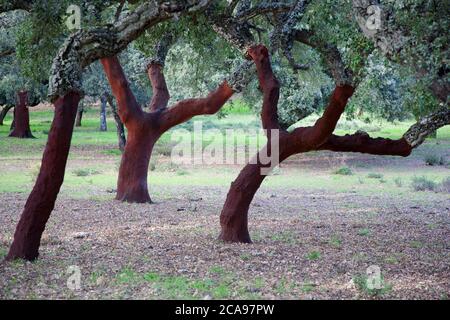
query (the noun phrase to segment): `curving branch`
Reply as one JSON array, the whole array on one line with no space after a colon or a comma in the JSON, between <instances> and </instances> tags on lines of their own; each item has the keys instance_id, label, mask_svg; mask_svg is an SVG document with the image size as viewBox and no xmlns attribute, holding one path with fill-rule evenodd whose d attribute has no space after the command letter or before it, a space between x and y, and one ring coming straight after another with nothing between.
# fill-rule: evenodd
<instances>
[{"instance_id":1,"label":"curving branch","mask_svg":"<svg viewBox=\"0 0 450 320\"><path fill-rule=\"evenodd\" d=\"M403 137L408 143L413 149L418 146L424 142L425 138L436 130L446 125L450 125L450 107L446 106L445 107L419 120L418 122L411 126L403 136Z\"/></svg>"},{"instance_id":2,"label":"curving branch","mask_svg":"<svg viewBox=\"0 0 450 320\"><path fill-rule=\"evenodd\" d=\"M136 122L141 120L144 113L137 101L130 87L127 79L121 66L118 58L116 56L112 57L100 59L104 69L104 70L113 92L118 103L118 112L122 122L126 125L130 122Z\"/></svg>"},{"instance_id":3,"label":"curving branch","mask_svg":"<svg viewBox=\"0 0 450 320\"><path fill-rule=\"evenodd\" d=\"M168 51L170 47L174 42L175 38L171 33L166 33L161 39L156 46L155 51L155 56L149 59L146 64L147 66L147 71L152 87L153 95L149 107L150 111L154 111L166 108L169 100L170 96L165 79L162 69L163 69Z\"/></svg>"},{"instance_id":4,"label":"curving branch","mask_svg":"<svg viewBox=\"0 0 450 320\"><path fill-rule=\"evenodd\" d=\"M160 125L162 130L165 131L175 126L184 122L197 115L201 115L214 114L219 111L222 106L227 102L234 92L225 80L223 83L219 85L217 89L209 93L207 97L194 99L186 99L179 102L163 112L160 116Z\"/></svg>"},{"instance_id":5,"label":"curving branch","mask_svg":"<svg viewBox=\"0 0 450 320\"><path fill-rule=\"evenodd\" d=\"M272 50L274 51L281 48L283 54L286 58L294 71L300 70L304 70L308 69L308 64L300 64L296 63L292 53L293 46L294 42L295 26L298 21L302 19L310 0L298 0L292 8L279 19L280 23L274 27L274 29L271 34L271 44L273 44Z\"/></svg>"},{"instance_id":6,"label":"curving branch","mask_svg":"<svg viewBox=\"0 0 450 320\"><path fill-rule=\"evenodd\" d=\"M343 136L331 135L326 142L319 147L318 150L328 150L338 152L354 152L378 155L386 155L401 156L405 157L410 155L412 151L412 148L404 138L395 140L384 138L371 138L366 132L358 131L356 133Z\"/></svg>"},{"instance_id":7,"label":"curving branch","mask_svg":"<svg viewBox=\"0 0 450 320\"><path fill-rule=\"evenodd\" d=\"M268 49L262 45L258 45L249 49L248 53L253 60L256 66L259 81L261 89L263 92L263 104L261 113L261 117L263 128L267 130L272 129L281 129L278 120L278 113L277 109L280 87L279 83L273 73L270 62Z\"/></svg>"},{"instance_id":8,"label":"curving branch","mask_svg":"<svg viewBox=\"0 0 450 320\"><path fill-rule=\"evenodd\" d=\"M250 26L246 21L242 22L235 18L231 15L226 13L218 14L215 6L211 6L205 13L206 18L208 19L211 24L213 29L217 34L221 36L233 46L239 50L245 55L247 51L247 49L254 45L254 38L250 30Z\"/></svg>"},{"instance_id":9,"label":"curving branch","mask_svg":"<svg viewBox=\"0 0 450 320\"><path fill-rule=\"evenodd\" d=\"M354 87L347 85L342 86L337 86L334 91L326 108L323 114L315 123L312 127L301 128L299 131L294 130L293 135L300 135L304 145L307 145L311 148L316 148L325 142L334 131L337 123L345 109L349 98L353 95Z\"/></svg>"},{"instance_id":10,"label":"curving branch","mask_svg":"<svg viewBox=\"0 0 450 320\"><path fill-rule=\"evenodd\" d=\"M81 84L82 69L96 60L109 56L113 56L123 50L129 43L137 38L147 29L158 23L172 18L181 14L190 14L204 9L209 5L210 1L206 0L197 0L162 2L154 0L147 1L140 5L132 12L114 24L92 30L81 30L68 37L60 49L52 64L49 83L49 99L53 101L71 91L79 93L82 93Z\"/></svg>"}]
</instances>

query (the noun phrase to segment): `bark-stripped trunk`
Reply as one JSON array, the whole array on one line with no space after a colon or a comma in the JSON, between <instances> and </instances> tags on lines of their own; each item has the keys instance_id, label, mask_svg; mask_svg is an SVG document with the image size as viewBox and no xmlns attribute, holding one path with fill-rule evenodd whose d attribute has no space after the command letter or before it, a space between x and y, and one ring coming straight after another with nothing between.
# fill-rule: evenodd
<instances>
[{"instance_id":1,"label":"bark-stripped trunk","mask_svg":"<svg viewBox=\"0 0 450 320\"><path fill-rule=\"evenodd\" d=\"M312 127L301 127L289 132L280 129L277 117L277 107L279 92L279 86L271 68L267 49L261 45L251 47L248 51L256 66L260 85L264 95L261 116L264 129L274 129L280 131L278 143L279 153L278 164L294 154L316 150L326 150L346 152L355 152L384 155L408 156L414 148L421 144L427 136L438 128L450 123L450 108L444 108L422 119L415 124L399 139L395 140L380 138L371 138L367 133L359 131L352 135L338 136L333 134L337 123L354 91L354 87L347 84L341 84L337 85L323 114ZM231 242L251 242L248 230L248 210L255 194L266 176L260 170L264 167L259 160L261 155L266 154L265 148L270 148L270 143L259 152L256 164L247 164L232 184L220 216L221 228L220 239ZM346 79L340 76L335 79ZM270 142L270 134L267 138Z\"/></svg>"},{"instance_id":2,"label":"bark-stripped trunk","mask_svg":"<svg viewBox=\"0 0 450 320\"><path fill-rule=\"evenodd\" d=\"M80 99L80 95L75 92L71 92L60 98L54 103L55 109L55 114L49 134L47 144L42 159L41 168L34 187L26 203L14 235L14 239L6 259L9 260L20 258L32 261L37 258L39 254L40 239L45 228L46 223L54 206L59 191L64 179L65 169L71 141L78 103Z\"/></svg>"},{"instance_id":3,"label":"bark-stripped trunk","mask_svg":"<svg viewBox=\"0 0 450 320\"><path fill-rule=\"evenodd\" d=\"M147 181L149 164L152 151L155 143L159 137L158 135L154 136L152 131L144 128L134 128L128 127L128 139L123 153L119 171L116 199L120 201L142 203L152 203L148 190ZM145 132L140 131L145 129Z\"/></svg>"},{"instance_id":4,"label":"bark-stripped trunk","mask_svg":"<svg viewBox=\"0 0 450 320\"><path fill-rule=\"evenodd\" d=\"M117 108L113 100L113 97L109 94L107 94L107 100L109 105L110 105L113 116L116 124L116 128L118 139L118 145L121 152L123 153L126 145L126 138L124 126L117 111Z\"/></svg>"},{"instance_id":5,"label":"bark-stripped trunk","mask_svg":"<svg viewBox=\"0 0 450 320\"><path fill-rule=\"evenodd\" d=\"M4 106L0 113L0 125L3 125L4 118L5 118L10 109L11 109L15 106L13 105L7 105L5 106Z\"/></svg>"},{"instance_id":6,"label":"bark-stripped trunk","mask_svg":"<svg viewBox=\"0 0 450 320\"><path fill-rule=\"evenodd\" d=\"M29 92L23 91L17 93L17 103L14 109L14 119L13 121L14 125L9 135L10 137L25 138L34 138L31 132L29 121L29 111L27 107L28 93Z\"/></svg>"},{"instance_id":7,"label":"bark-stripped trunk","mask_svg":"<svg viewBox=\"0 0 450 320\"><path fill-rule=\"evenodd\" d=\"M234 242L251 243L251 239L248 230L248 213L249 207L258 189L266 176L262 175L260 171L262 167L260 164L247 164L240 173L236 180L232 183L220 216L221 232L219 236L220 239L227 242Z\"/></svg>"},{"instance_id":8,"label":"bark-stripped trunk","mask_svg":"<svg viewBox=\"0 0 450 320\"><path fill-rule=\"evenodd\" d=\"M100 98L101 102L100 117L100 131L107 131L106 112L106 104L107 102L106 93L103 93Z\"/></svg>"},{"instance_id":9,"label":"bark-stripped trunk","mask_svg":"<svg viewBox=\"0 0 450 320\"><path fill-rule=\"evenodd\" d=\"M278 147L279 155L272 155L270 142L258 153L256 164L247 164L232 184L220 216L221 228L220 239L229 242L239 242L250 243L251 241L248 230L248 210L255 194L266 176L261 170L265 165L260 162L261 155L268 154L272 156L278 156L279 163L295 153L304 152L316 149L325 142L334 130L337 122L354 90L352 86L337 86L322 117L318 119L313 127L299 128L290 133L280 128L277 115L277 107L279 96L279 84L272 71L268 51L263 45L251 47L248 52L254 61L257 69L260 86L263 92L263 105L261 115L263 128L267 130L268 142L272 140L271 130L278 130L279 134Z\"/></svg>"},{"instance_id":10,"label":"bark-stripped trunk","mask_svg":"<svg viewBox=\"0 0 450 320\"><path fill-rule=\"evenodd\" d=\"M84 111L84 103L82 102L81 101L78 107L76 118L75 125L75 127L81 127L82 125L82 119Z\"/></svg>"},{"instance_id":11,"label":"bark-stripped trunk","mask_svg":"<svg viewBox=\"0 0 450 320\"><path fill-rule=\"evenodd\" d=\"M116 199L123 201L140 203L151 202L147 184L148 169L152 151L154 145L162 134L171 128L190 119L194 116L205 114L214 114L224 105L234 92L230 85L225 81L214 91L209 94L206 98L182 100L170 108L167 108L169 95L162 71L162 65L152 61L148 66L148 73L153 89L153 96L150 105L150 112L144 112L137 102L130 88L117 57L101 59L102 63L113 93L118 103L118 113L128 132L127 141L120 165Z\"/></svg>"}]
</instances>

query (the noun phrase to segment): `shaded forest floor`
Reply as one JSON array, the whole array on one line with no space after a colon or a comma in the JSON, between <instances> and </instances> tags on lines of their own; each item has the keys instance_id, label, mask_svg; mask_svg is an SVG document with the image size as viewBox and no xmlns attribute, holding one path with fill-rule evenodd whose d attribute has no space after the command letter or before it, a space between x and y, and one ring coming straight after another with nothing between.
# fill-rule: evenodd
<instances>
[{"instance_id":1,"label":"shaded forest floor","mask_svg":"<svg viewBox=\"0 0 450 320\"><path fill-rule=\"evenodd\" d=\"M216 240L219 230L219 216L229 185L238 174L240 165L231 166L219 165L192 167L171 164L168 154L172 145L167 138L158 146L149 177L150 191L155 204L127 204L113 200L120 154L116 151L114 127L111 122L107 133L96 132L97 120L88 114L85 127L76 130L64 185L43 237L39 260L33 263L16 262L0 265L0 298L158 299L165 298L210 299L281 299L399 298L446 299L450 296L450 199L448 191L438 185L449 176L450 142L450 128L438 133L439 140L429 140L408 158L401 158L320 152L293 157L266 180L251 206L249 223L253 244L224 244ZM48 114L32 113L32 126L38 139L25 141L5 138L5 126L0 128L0 257L5 255L25 201L36 175L46 137ZM381 288L376 290L367 287L366 271L369 266L378 266L382 273ZM66 284L71 275L70 265L81 269L81 289L72 291ZM415 191L413 180L418 177L434 184L435 191ZM239 116L226 120L232 125L243 119L245 125L257 125L253 117ZM444 164L431 166L423 161L431 155L444 158ZM403 129L392 126L385 135L394 137Z\"/></svg>"}]
</instances>

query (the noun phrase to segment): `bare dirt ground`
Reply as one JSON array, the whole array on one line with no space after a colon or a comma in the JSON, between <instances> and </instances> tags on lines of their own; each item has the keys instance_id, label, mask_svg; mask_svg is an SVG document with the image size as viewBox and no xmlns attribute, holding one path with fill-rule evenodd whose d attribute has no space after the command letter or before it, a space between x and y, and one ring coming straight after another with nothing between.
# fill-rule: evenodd
<instances>
[{"instance_id":1,"label":"bare dirt ground","mask_svg":"<svg viewBox=\"0 0 450 320\"><path fill-rule=\"evenodd\" d=\"M18 262L0 265L0 298L22 298L139 299L176 298L208 299L222 298L353 299L358 298L393 299L444 299L450 294L450 202L437 201L421 205L406 199L359 195L355 193L312 192L300 189L273 189L262 187L250 209L250 230L254 244L224 244L216 240L219 230L219 214L227 191L227 187L161 187L167 196L159 203L144 205L122 203L112 200L100 201L59 198L43 238L40 259L33 263ZM0 197L1 248L5 251L11 240L15 226L26 199L24 194L2 193ZM383 288L377 291L366 289L361 281L370 265L378 265L383 275ZM70 290L66 284L71 275L67 268L73 265L81 268L81 289Z\"/></svg>"}]
</instances>

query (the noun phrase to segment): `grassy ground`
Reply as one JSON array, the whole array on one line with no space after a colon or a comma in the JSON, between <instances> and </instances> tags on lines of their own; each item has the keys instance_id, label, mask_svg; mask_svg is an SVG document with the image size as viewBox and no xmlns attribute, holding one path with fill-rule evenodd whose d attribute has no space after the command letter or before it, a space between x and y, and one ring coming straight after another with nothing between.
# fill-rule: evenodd
<instances>
[{"instance_id":1,"label":"grassy ground","mask_svg":"<svg viewBox=\"0 0 450 320\"><path fill-rule=\"evenodd\" d=\"M250 229L254 245L235 245L223 244L215 240L219 231L218 218L229 185L237 175L242 165L177 165L170 162L170 152L175 143L171 132L164 135L155 150L148 181L154 205L122 204L113 200L120 157L114 123L110 119L107 132L98 132L98 111L92 108L84 115L83 126L75 129L64 185L43 239L40 260L32 264L18 262L0 266L0 297L45 298L309 298L446 298L450 292L449 219L449 194L442 182L449 178L450 127L438 130L438 139L430 139L407 158L402 158L326 152L313 152L292 157L266 179L250 210ZM21 211L38 171L52 116L51 109L33 109L31 113L31 128L37 139L23 140L6 137L11 119L7 117L4 126L0 126L0 226L0 256L5 254ZM392 124L377 122L366 124L355 121L342 121L336 130L340 135L364 128L372 136L398 138L412 124L407 122ZM258 118L241 111L219 120L215 117L199 117L204 129L217 129L223 133L228 129L259 130ZM381 267L384 277L383 288L378 290L367 288L365 278L366 267L374 264ZM73 264L82 269L82 289L74 292L67 287L67 268ZM257 141L257 135L253 133L249 137L243 132L236 137L238 141ZM203 135L202 143L205 148L214 135L210 133ZM432 166L425 163L431 158L444 160ZM179 127L188 130L193 130L193 121ZM415 191L424 185L434 190ZM310 124L315 118L307 118L301 124Z\"/></svg>"}]
</instances>

